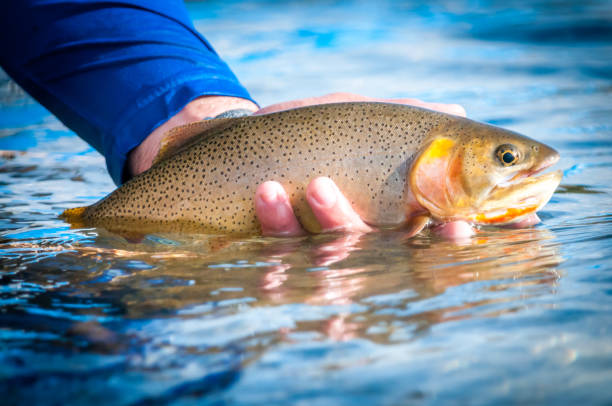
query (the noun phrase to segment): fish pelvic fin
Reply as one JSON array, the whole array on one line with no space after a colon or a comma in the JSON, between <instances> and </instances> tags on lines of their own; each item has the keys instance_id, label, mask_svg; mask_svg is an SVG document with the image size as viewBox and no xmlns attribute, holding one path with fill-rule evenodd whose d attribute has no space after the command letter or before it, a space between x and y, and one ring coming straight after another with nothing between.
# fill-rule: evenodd
<instances>
[{"instance_id":1,"label":"fish pelvic fin","mask_svg":"<svg viewBox=\"0 0 612 406\"><path fill-rule=\"evenodd\" d=\"M218 118L191 123L173 128L164 135L160 143L160 149L153 161L153 165L165 160L174 155L183 149L214 132L220 131L228 127L233 123L241 118Z\"/></svg>"}]
</instances>

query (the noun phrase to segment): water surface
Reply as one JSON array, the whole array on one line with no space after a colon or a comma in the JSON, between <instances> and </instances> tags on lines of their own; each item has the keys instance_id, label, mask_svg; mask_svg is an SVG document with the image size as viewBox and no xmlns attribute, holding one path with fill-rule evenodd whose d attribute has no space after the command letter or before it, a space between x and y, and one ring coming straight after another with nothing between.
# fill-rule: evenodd
<instances>
[{"instance_id":1,"label":"water surface","mask_svg":"<svg viewBox=\"0 0 612 406\"><path fill-rule=\"evenodd\" d=\"M56 216L65 208L91 204L114 189L101 157L4 77L0 80L0 150L6 150L0 159L0 388L5 404L247 404L386 404L610 404L612 400L612 122L612 8L609 2L490 2L450 1L426 5L419 2L188 2L195 24L210 40L261 104L343 90L379 97L412 97L464 105L470 117L525 133L556 148L561 153L562 185L541 213L542 223L526 230L484 229L471 239L454 243L426 233L406 242L398 232L363 235L329 235L284 239L168 234L148 235L141 241L131 241L101 229L72 229Z\"/></svg>"}]
</instances>

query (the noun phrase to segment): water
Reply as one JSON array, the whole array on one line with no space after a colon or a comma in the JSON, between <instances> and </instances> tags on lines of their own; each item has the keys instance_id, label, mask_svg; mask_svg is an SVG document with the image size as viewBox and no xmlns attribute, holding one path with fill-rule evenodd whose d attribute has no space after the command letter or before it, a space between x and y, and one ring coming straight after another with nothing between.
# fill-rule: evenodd
<instances>
[{"instance_id":1,"label":"water","mask_svg":"<svg viewBox=\"0 0 612 406\"><path fill-rule=\"evenodd\" d=\"M427 234L406 242L395 232L283 239L159 234L134 243L100 229L72 229L56 217L63 209L92 203L113 189L102 158L5 78L0 81L0 150L11 150L0 158L0 390L4 404L246 404L387 404L609 404L612 400L612 106L612 5L608 2L480 2L452 0L424 5L418 2L191 2L187 4L198 28L205 33L261 104L343 90L379 97L412 97L464 105L470 117L526 133L560 150L565 177L559 190L541 213L543 224L524 230L484 229L471 239L455 243Z\"/></svg>"}]
</instances>

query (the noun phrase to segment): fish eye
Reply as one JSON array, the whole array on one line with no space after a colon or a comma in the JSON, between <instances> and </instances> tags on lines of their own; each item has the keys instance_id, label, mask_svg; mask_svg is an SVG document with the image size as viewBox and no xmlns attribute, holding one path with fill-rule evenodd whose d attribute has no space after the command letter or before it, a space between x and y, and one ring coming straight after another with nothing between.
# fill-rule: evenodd
<instances>
[{"instance_id":1,"label":"fish eye","mask_svg":"<svg viewBox=\"0 0 612 406\"><path fill-rule=\"evenodd\" d=\"M496 155L502 165L507 166L511 166L517 163L520 157L519 153L515 146L509 144L505 144L498 147L496 151Z\"/></svg>"}]
</instances>

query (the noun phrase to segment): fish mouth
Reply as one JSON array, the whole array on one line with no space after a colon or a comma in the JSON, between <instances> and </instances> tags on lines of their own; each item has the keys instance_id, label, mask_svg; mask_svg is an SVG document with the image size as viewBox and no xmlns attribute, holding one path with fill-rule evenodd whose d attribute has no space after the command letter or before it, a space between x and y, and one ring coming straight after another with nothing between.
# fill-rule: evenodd
<instances>
[{"instance_id":1,"label":"fish mouth","mask_svg":"<svg viewBox=\"0 0 612 406\"><path fill-rule=\"evenodd\" d=\"M522 179L530 177L534 177L534 175L541 173L552 166L557 163L560 157L556 154L550 156L544 160L538 165L533 168L530 168L515 175L510 179L505 182L500 183L497 187L504 187L520 181Z\"/></svg>"},{"instance_id":2,"label":"fish mouth","mask_svg":"<svg viewBox=\"0 0 612 406\"><path fill-rule=\"evenodd\" d=\"M491 191L486 201L482 206L478 213L471 216L474 223L496 225L511 224L521 222L529 216L535 216L535 212L542 208L550 199L561 181L563 174L562 170L543 172L559 161L559 155L548 158L535 167L521 172L509 179L496 185Z\"/></svg>"}]
</instances>

